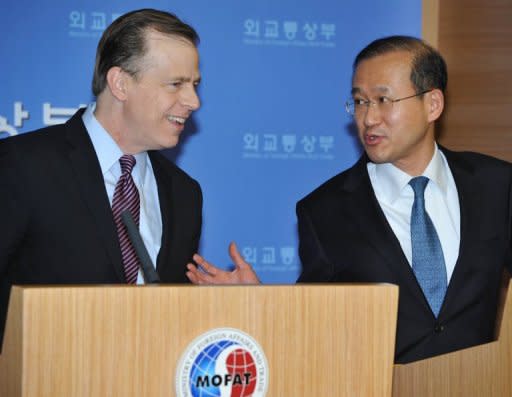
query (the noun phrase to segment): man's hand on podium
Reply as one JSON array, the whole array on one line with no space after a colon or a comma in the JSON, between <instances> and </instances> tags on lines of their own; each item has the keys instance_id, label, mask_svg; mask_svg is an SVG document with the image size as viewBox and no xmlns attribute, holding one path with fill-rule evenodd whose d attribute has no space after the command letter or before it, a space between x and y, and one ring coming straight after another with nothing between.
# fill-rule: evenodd
<instances>
[{"instance_id":1,"label":"man's hand on podium","mask_svg":"<svg viewBox=\"0 0 512 397\"><path fill-rule=\"evenodd\" d=\"M234 270L230 271L225 271L208 262L196 253L193 258L197 265L190 263L187 265L188 271L186 275L193 284L210 285L216 284L220 285L224 284L259 284L261 283L251 265L245 261L239 252L235 244L232 241L229 245L229 254L235 266Z\"/></svg>"}]
</instances>

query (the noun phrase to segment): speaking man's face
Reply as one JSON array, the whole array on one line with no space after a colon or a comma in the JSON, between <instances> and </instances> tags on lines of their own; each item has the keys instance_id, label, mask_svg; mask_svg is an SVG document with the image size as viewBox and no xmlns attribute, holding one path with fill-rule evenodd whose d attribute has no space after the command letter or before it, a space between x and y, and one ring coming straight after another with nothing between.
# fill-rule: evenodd
<instances>
[{"instance_id":1,"label":"speaking man's face","mask_svg":"<svg viewBox=\"0 0 512 397\"><path fill-rule=\"evenodd\" d=\"M360 140L371 161L377 163L391 163L412 175L418 161L431 160L434 148L434 136L429 117L429 102L426 98L431 92L396 102L392 100L408 97L417 93L410 79L411 69L411 53L404 51L395 51L361 61L355 70L352 83L352 95L355 102L371 101L371 103L359 107L354 116L357 126Z\"/></svg>"},{"instance_id":2,"label":"speaking man's face","mask_svg":"<svg viewBox=\"0 0 512 397\"><path fill-rule=\"evenodd\" d=\"M129 133L124 137L130 140L130 147L137 147L136 151L155 150L173 147L177 144L186 122L193 112L199 108L200 103L196 90L200 80L198 51L193 44L181 38L174 37L155 32L149 32L147 38L148 51L140 62L139 73L128 79L124 104L124 123Z\"/></svg>"}]
</instances>

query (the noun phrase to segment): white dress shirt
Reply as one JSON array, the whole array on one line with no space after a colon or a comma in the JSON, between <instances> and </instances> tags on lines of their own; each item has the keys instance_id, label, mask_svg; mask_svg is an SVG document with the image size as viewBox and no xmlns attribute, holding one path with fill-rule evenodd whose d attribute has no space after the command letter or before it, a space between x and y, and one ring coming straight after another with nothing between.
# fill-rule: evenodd
<instances>
[{"instance_id":1,"label":"white dress shirt","mask_svg":"<svg viewBox=\"0 0 512 397\"><path fill-rule=\"evenodd\" d=\"M134 155L136 163L132 171L133 180L139 192L140 202L140 211L139 230L150 257L155 267L160 248L162 235L162 220L156 181L147 151ZM105 184L106 190L111 206L116 185L121 173L119 158L124 154L110 135L101 125L94 115L95 104L90 104L82 117L84 123L90 137L99 161ZM142 273L140 268L136 284L144 284Z\"/></svg>"},{"instance_id":2,"label":"white dress shirt","mask_svg":"<svg viewBox=\"0 0 512 397\"><path fill-rule=\"evenodd\" d=\"M430 180L425 189L425 206L436 230L442 247L447 274L447 280L450 281L458 257L460 242L460 209L458 195L454 179L444 155L436 145L433 157L422 175L428 177ZM410 230L410 220L412 207L414 200L414 192L408 183L413 178L390 163L376 164L369 162L367 168L374 192L387 220L395 234L410 265L412 264L412 250Z\"/></svg>"}]
</instances>

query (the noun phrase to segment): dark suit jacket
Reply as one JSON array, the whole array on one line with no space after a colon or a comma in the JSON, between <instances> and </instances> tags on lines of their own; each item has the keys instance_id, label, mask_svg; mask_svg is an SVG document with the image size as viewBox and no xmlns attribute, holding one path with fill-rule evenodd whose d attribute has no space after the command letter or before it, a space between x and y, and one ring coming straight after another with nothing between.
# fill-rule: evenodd
<instances>
[{"instance_id":1,"label":"dark suit jacket","mask_svg":"<svg viewBox=\"0 0 512 397\"><path fill-rule=\"evenodd\" d=\"M125 279L117 234L98 159L81 118L83 111L79 110L67 123L0 141L0 331L4 324L10 288L12 284L53 284L124 283ZM186 266L198 248L202 218L202 194L198 183L157 152L148 152L157 183L163 226L161 246L156 266L163 283L187 283Z\"/></svg>"},{"instance_id":2,"label":"dark suit jacket","mask_svg":"<svg viewBox=\"0 0 512 397\"><path fill-rule=\"evenodd\" d=\"M395 359L400 364L488 342L493 339L498 295L504 265L511 266L511 209L512 167L509 163L476 153L456 153L443 149L454 177L459 196L461 217L461 241L458 259L438 318L434 317L400 245L376 199L366 168L367 157L363 156L355 166L329 180L297 204L297 210L300 246L299 251L303 267L298 282L387 282L399 285L399 302Z\"/></svg>"}]
</instances>

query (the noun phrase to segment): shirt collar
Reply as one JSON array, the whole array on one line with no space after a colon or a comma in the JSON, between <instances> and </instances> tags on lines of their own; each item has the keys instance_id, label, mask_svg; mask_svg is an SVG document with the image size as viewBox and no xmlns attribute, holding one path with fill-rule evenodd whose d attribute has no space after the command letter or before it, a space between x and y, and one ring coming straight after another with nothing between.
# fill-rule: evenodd
<instances>
[{"instance_id":1,"label":"shirt collar","mask_svg":"<svg viewBox=\"0 0 512 397\"><path fill-rule=\"evenodd\" d=\"M448 186L448 164L443 154L439 149L436 144L434 155L431 161L425 170L423 175L427 177L434 183L435 183L442 193L445 195L447 194Z\"/></svg>"},{"instance_id":2,"label":"shirt collar","mask_svg":"<svg viewBox=\"0 0 512 397\"><path fill-rule=\"evenodd\" d=\"M390 204L397 200L411 179L411 176L390 163L384 163L382 164L374 164L375 168L375 176L378 183L380 192ZM447 169L448 165L446 159L435 143L435 150L432 158L422 175L428 177L440 190L443 194L447 194Z\"/></svg>"},{"instance_id":3,"label":"shirt collar","mask_svg":"<svg viewBox=\"0 0 512 397\"><path fill-rule=\"evenodd\" d=\"M96 153L101 169L103 176L111 170L118 178L121 172L119 160L123 153L117 144L111 136L98 121L94 114L96 103L92 103L87 108L82 117L84 124L89 135ZM144 179L147 166L147 151L133 155L136 159L136 164L132 172L133 177L137 186L141 186Z\"/></svg>"}]
</instances>

